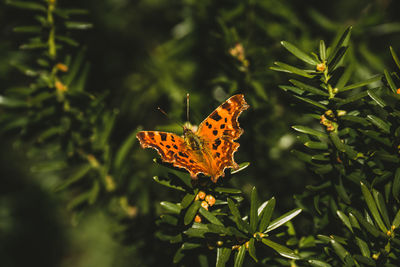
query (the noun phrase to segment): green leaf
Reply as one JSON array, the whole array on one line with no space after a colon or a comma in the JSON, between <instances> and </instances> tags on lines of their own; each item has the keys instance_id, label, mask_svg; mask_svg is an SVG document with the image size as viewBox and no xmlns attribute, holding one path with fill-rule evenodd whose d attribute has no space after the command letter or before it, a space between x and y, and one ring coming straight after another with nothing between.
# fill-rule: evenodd
<instances>
[{"instance_id":1,"label":"green leaf","mask_svg":"<svg viewBox=\"0 0 400 267\"><path fill-rule=\"evenodd\" d=\"M390 222L387 209L385 203L384 199L381 193L374 189L372 189L372 194L376 203L378 209L380 213L387 228L390 228Z\"/></svg>"},{"instance_id":2,"label":"green leaf","mask_svg":"<svg viewBox=\"0 0 400 267\"><path fill-rule=\"evenodd\" d=\"M372 196L372 195L366 186L361 181L361 187L364 198L367 205L372 214L372 215L380 229L385 233L387 232L387 229L382 220L375 202Z\"/></svg>"},{"instance_id":3,"label":"green leaf","mask_svg":"<svg viewBox=\"0 0 400 267\"><path fill-rule=\"evenodd\" d=\"M395 173L393 183L392 190L392 194L395 199L399 202L400 184L400 167L398 168L397 168Z\"/></svg>"},{"instance_id":4,"label":"green leaf","mask_svg":"<svg viewBox=\"0 0 400 267\"><path fill-rule=\"evenodd\" d=\"M258 203L258 197L256 187L253 187L252 190L251 194L251 198L250 217L250 225L251 233L253 233L256 231L258 223L258 217L257 213Z\"/></svg>"},{"instance_id":5,"label":"green leaf","mask_svg":"<svg viewBox=\"0 0 400 267\"><path fill-rule=\"evenodd\" d=\"M217 248L217 254L216 263L216 267L224 267L229 259L232 250L230 248L224 247L221 247Z\"/></svg>"},{"instance_id":6,"label":"green leaf","mask_svg":"<svg viewBox=\"0 0 400 267\"><path fill-rule=\"evenodd\" d=\"M365 241L360 238L356 236L356 238L355 236L356 242L363 256L368 257L370 257L370 251L368 245Z\"/></svg>"},{"instance_id":7,"label":"green leaf","mask_svg":"<svg viewBox=\"0 0 400 267\"><path fill-rule=\"evenodd\" d=\"M340 92L350 79L353 75L355 67L355 64L353 63L351 63L347 66L345 66L345 70L344 72L339 78L337 82L334 87L335 88L337 88L339 92Z\"/></svg>"},{"instance_id":8,"label":"green leaf","mask_svg":"<svg viewBox=\"0 0 400 267\"><path fill-rule=\"evenodd\" d=\"M365 130L359 129L363 134L379 142L388 147L391 147L391 143L388 138L385 138L381 137L381 134L375 131L371 130Z\"/></svg>"},{"instance_id":9,"label":"green leaf","mask_svg":"<svg viewBox=\"0 0 400 267\"><path fill-rule=\"evenodd\" d=\"M376 126L386 133L390 133L390 125L383 120L378 117L374 115L367 115L367 119L373 123Z\"/></svg>"},{"instance_id":10,"label":"green leaf","mask_svg":"<svg viewBox=\"0 0 400 267\"><path fill-rule=\"evenodd\" d=\"M2 106L12 108L26 107L27 105L27 103L18 99L14 99L6 97L0 95L0 106Z\"/></svg>"},{"instance_id":11,"label":"green leaf","mask_svg":"<svg viewBox=\"0 0 400 267\"><path fill-rule=\"evenodd\" d=\"M387 105L384 100L379 97L375 92L375 90L370 89L368 90L367 91L368 94L380 107L385 108Z\"/></svg>"},{"instance_id":12,"label":"green leaf","mask_svg":"<svg viewBox=\"0 0 400 267\"><path fill-rule=\"evenodd\" d=\"M233 188L220 187L216 187L215 186L214 191L219 193L236 194L240 194L243 192L239 189Z\"/></svg>"},{"instance_id":13,"label":"green leaf","mask_svg":"<svg viewBox=\"0 0 400 267\"><path fill-rule=\"evenodd\" d=\"M247 168L250 164L249 162L244 162L240 164L239 163L239 168L235 170L233 170L232 169L231 174L233 174L237 173Z\"/></svg>"},{"instance_id":14,"label":"green leaf","mask_svg":"<svg viewBox=\"0 0 400 267\"><path fill-rule=\"evenodd\" d=\"M376 262L372 258L364 256L359 255L355 254L357 255L353 255L354 259L358 262L364 264L368 266L376 266ZM362 264L361 266L363 266Z\"/></svg>"},{"instance_id":15,"label":"green leaf","mask_svg":"<svg viewBox=\"0 0 400 267\"><path fill-rule=\"evenodd\" d=\"M390 73L385 69L384 72L385 77L388 83L390 88L393 91L391 92L397 93L397 88L392 78L391 77Z\"/></svg>"},{"instance_id":16,"label":"green leaf","mask_svg":"<svg viewBox=\"0 0 400 267\"><path fill-rule=\"evenodd\" d=\"M299 159L310 164L313 164L313 160L311 155L308 154L297 150L291 150L290 152Z\"/></svg>"},{"instance_id":17,"label":"green leaf","mask_svg":"<svg viewBox=\"0 0 400 267\"><path fill-rule=\"evenodd\" d=\"M182 248L179 248L176 252L173 258L173 263L176 264L178 263L184 258L185 254L183 252Z\"/></svg>"},{"instance_id":18,"label":"green leaf","mask_svg":"<svg viewBox=\"0 0 400 267\"><path fill-rule=\"evenodd\" d=\"M272 221L269 225L267 229L264 233L270 232L271 231L275 229L289 221L295 217L302 212L302 209L298 208L296 209L294 209L288 212L276 219Z\"/></svg>"},{"instance_id":19,"label":"green leaf","mask_svg":"<svg viewBox=\"0 0 400 267\"><path fill-rule=\"evenodd\" d=\"M285 246L281 245L270 240L265 238L263 238L262 241L264 244L270 247L280 254L282 256L288 258L297 260L301 259L295 252Z\"/></svg>"},{"instance_id":20,"label":"green leaf","mask_svg":"<svg viewBox=\"0 0 400 267\"><path fill-rule=\"evenodd\" d=\"M367 96L368 95L367 91L362 91L362 92L354 94L344 99L339 99L338 106L340 106L355 102ZM336 100L337 98L333 99Z\"/></svg>"},{"instance_id":21,"label":"green leaf","mask_svg":"<svg viewBox=\"0 0 400 267\"><path fill-rule=\"evenodd\" d=\"M46 7L36 2L24 1L6 0L6 4L19 8L24 9L34 10L43 11L45 12L46 11Z\"/></svg>"},{"instance_id":22,"label":"green leaf","mask_svg":"<svg viewBox=\"0 0 400 267\"><path fill-rule=\"evenodd\" d=\"M184 231L185 234L192 237L199 237L204 238L204 234L209 232L208 224L198 223L194 222L190 228Z\"/></svg>"},{"instance_id":23,"label":"green leaf","mask_svg":"<svg viewBox=\"0 0 400 267\"><path fill-rule=\"evenodd\" d=\"M117 151L115 156L114 165L114 166L117 170L121 168L123 162L125 161L128 154L135 143L137 139L136 140L136 135L141 129L140 127L131 132L131 133L124 141Z\"/></svg>"},{"instance_id":24,"label":"green leaf","mask_svg":"<svg viewBox=\"0 0 400 267\"><path fill-rule=\"evenodd\" d=\"M173 189L185 192L186 190L181 186L175 185L171 183L173 181L164 179L161 180L158 176L154 176L153 179L153 180L162 185Z\"/></svg>"},{"instance_id":25,"label":"green leaf","mask_svg":"<svg viewBox=\"0 0 400 267\"><path fill-rule=\"evenodd\" d=\"M236 205L232 199L230 198L227 199L228 203L228 206L231 212L234 217L235 222L239 230L240 230L247 233L248 232L250 231L250 228L248 224L242 220L242 218L238 209Z\"/></svg>"},{"instance_id":26,"label":"green leaf","mask_svg":"<svg viewBox=\"0 0 400 267\"><path fill-rule=\"evenodd\" d=\"M294 86L280 85L278 87L286 92L289 91L290 91L296 94L300 94L299 95L304 93L304 90L302 90Z\"/></svg>"},{"instance_id":27,"label":"green leaf","mask_svg":"<svg viewBox=\"0 0 400 267\"><path fill-rule=\"evenodd\" d=\"M328 65L331 71L334 70L335 70L336 67L341 61L343 59L346 52L348 48L349 47L340 47L338 51L335 56Z\"/></svg>"},{"instance_id":28,"label":"green leaf","mask_svg":"<svg viewBox=\"0 0 400 267\"><path fill-rule=\"evenodd\" d=\"M332 142L335 146L340 152L345 152L346 150L345 145L339 137L337 133L338 132L330 132L329 135Z\"/></svg>"},{"instance_id":29,"label":"green leaf","mask_svg":"<svg viewBox=\"0 0 400 267\"><path fill-rule=\"evenodd\" d=\"M78 181L84 177L92 168L93 167L89 164L84 164L76 169L71 175L55 188L54 191L56 192L64 189L70 185Z\"/></svg>"},{"instance_id":30,"label":"green leaf","mask_svg":"<svg viewBox=\"0 0 400 267\"><path fill-rule=\"evenodd\" d=\"M391 45L390 48L391 54L396 64L400 71L400 61L397 55Z\"/></svg>"},{"instance_id":31,"label":"green leaf","mask_svg":"<svg viewBox=\"0 0 400 267\"><path fill-rule=\"evenodd\" d=\"M345 259L347 255L350 255L350 253L346 250L344 248L341 244L334 239L331 238L330 242L336 253L343 262L345 262Z\"/></svg>"},{"instance_id":32,"label":"green leaf","mask_svg":"<svg viewBox=\"0 0 400 267\"><path fill-rule=\"evenodd\" d=\"M283 46L290 52L295 56L301 60L311 65L316 65L319 63L310 56L292 44L286 41L281 41L282 46Z\"/></svg>"},{"instance_id":33,"label":"green leaf","mask_svg":"<svg viewBox=\"0 0 400 267\"><path fill-rule=\"evenodd\" d=\"M363 126L369 126L370 124L367 119L357 116L349 115L345 115L340 117L340 120L344 121L348 121L360 124Z\"/></svg>"},{"instance_id":34,"label":"green leaf","mask_svg":"<svg viewBox=\"0 0 400 267\"><path fill-rule=\"evenodd\" d=\"M67 210L72 210L76 207L83 204L88 201L91 195L91 191L89 191L78 195L72 199L72 200L68 202L67 206Z\"/></svg>"},{"instance_id":35,"label":"green leaf","mask_svg":"<svg viewBox=\"0 0 400 267\"><path fill-rule=\"evenodd\" d=\"M329 95L328 93L323 91L320 89L310 85L308 85L299 81L292 79L288 81L290 82L294 85L303 90L316 95L326 96L330 96Z\"/></svg>"},{"instance_id":36,"label":"green leaf","mask_svg":"<svg viewBox=\"0 0 400 267\"><path fill-rule=\"evenodd\" d=\"M323 132L309 128L309 127L297 125L292 126L293 129L299 132L312 135L321 138L327 138L327 135Z\"/></svg>"},{"instance_id":37,"label":"green leaf","mask_svg":"<svg viewBox=\"0 0 400 267\"><path fill-rule=\"evenodd\" d=\"M294 97L305 102L314 106L323 110L324 111L328 109L327 107L326 107L322 104L318 102L305 97L301 97L296 95L294 95Z\"/></svg>"},{"instance_id":38,"label":"green leaf","mask_svg":"<svg viewBox=\"0 0 400 267\"><path fill-rule=\"evenodd\" d=\"M396 228L398 228L400 225L400 210L398 210L397 214L396 214L394 219L392 223L392 225Z\"/></svg>"},{"instance_id":39,"label":"green leaf","mask_svg":"<svg viewBox=\"0 0 400 267\"><path fill-rule=\"evenodd\" d=\"M65 25L67 29L71 29L84 30L89 29L93 27L93 25L92 23L84 22L71 21L67 21L66 20Z\"/></svg>"},{"instance_id":40,"label":"green leaf","mask_svg":"<svg viewBox=\"0 0 400 267\"><path fill-rule=\"evenodd\" d=\"M196 215L198 211L201 206L201 202L199 201L194 201L187 210L184 217L184 225L187 225L191 223Z\"/></svg>"},{"instance_id":41,"label":"green leaf","mask_svg":"<svg viewBox=\"0 0 400 267\"><path fill-rule=\"evenodd\" d=\"M307 260L307 261L311 266L320 267L331 267L331 265L325 262L318 260L310 259L312 260Z\"/></svg>"},{"instance_id":42,"label":"green leaf","mask_svg":"<svg viewBox=\"0 0 400 267\"><path fill-rule=\"evenodd\" d=\"M40 33L42 29L40 26L21 26L17 27L14 27L13 30L14 32L25 33Z\"/></svg>"},{"instance_id":43,"label":"green leaf","mask_svg":"<svg viewBox=\"0 0 400 267\"><path fill-rule=\"evenodd\" d=\"M326 46L324 41L322 40L320 40L319 51L320 59L323 61L327 60L326 59Z\"/></svg>"},{"instance_id":44,"label":"green leaf","mask_svg":"<svg viewBox=\"0 0 400 267\"><path fill-rule=\"evenodd\" d=\"M181 202L181 206L184 210L185 209L192 203L195 198L197 194L197 192L196 192L192 194L189 193L185 195Z\"/></svg>"},{"instance_id":45,"label":"green leaf","mask_svg":"<svg viewBox=\"0 0 400 267\"><path fill-rule=\"evenodd\" d=\"M255 242L255 238L251 238L249 241L248 252L249 250L249 254L257 263L258 261L258 260L256 256Z\"/></svg>"},{"instance_id":46,"label":"green leaf","mask_svg":"<svg viewBox=\"0 0 400 267\"><path fill-rule=\"evenodd\" d=\"M259 226L259 230L260 232L264 232L269 224L271 218L275 207L276 201L276 200L273 196L268 202L263 210L262 210L260 223Z\"/></svg>"},{"instance_id":47,"label":"green leaf","mask_svg":"<svg viewBox=\"0 0 400 267\"><path fill-rule=\"evenodd\" d=\"M338 212L336 212L338 216L348 229L352 232L353 232L353 230L349 219L342 211L338 210L336 211Z\"/></svg>"},{"instance_id":48,"label":"green leaf","mask_svg":"<svg viewBox=\"0 0 400 267\"><path fill-rule=\"evenodd\" d=\"M350 38L352 27L350 26L344 31L336 45L335 44L333 48L332 46L333 51L328 57L328 64L331 64L331 61L338 56L337 55L337 54L340 49L344 46L346 46Z\"/></svg>"},{"instance_id":49,"label":"green leaf","mask_svg":"<svg viewBox=\"0 0 400 267\"><path fill-rule=\"evenodd\" d=\"M177 204L165 201L161 202L160 203L160 204L166 211L171 213L174 214L179 214L181 210L181 207L178 205Z\"/></svg>"},{"instance_id":50,"label":"green leaf","mask_svg":"<svg viewBox=\"0 0 400 267\"><path fill-rule=\"evenodd\" d=\"M211 223L215 224L216 225L224 226L222 222L215 216L209 211L205 209L202 207L200 207L199 212L201 215Z\"/></svg>"},{"instance_id":51,"label":"green leaf","mask_svg":"<svg viewBox=\"0 0 400 267\"><path fill-rule=\"evenodd\" d=\"M377 76L373 76L373 77L366 80L349 85L344 87L345 88L340 89L339 93L354 89L362 87L367 85L381 80L382 76L383 75L375 75Z\"/></svg>"},{"instance_id":52,"label":"green leaf","mask_svg":"<svg viewBox=\"0 0 400 267\"><path fill-rule=\"evenodd\" d=\"M186 242L182 244L181 248L184 250L189 250L196 249L202 246L202 244L198 243L197 243Z\"/></svg>"},{"instance_id":53,"label":"green leaf","mask_svg":"<svg viewBox=\"0 0 400 267\"><path fill-rule=\"evenodd\" d=\"M305 146L312 149L324 150L328 149L328 145L327 143L312 141L308 141L304 143Z\"/></svg>"},{"instance_id":54,"label":"green leaf","mask_svg":"<svg viewBox=\"0 0 400 267\"><path fill-rule=\"evenodd\" d=\"M240 246L239 250L236 254L235 256L234 267L241 267L243 264L246 252L246 249L244 245L243 245L241 246Z\"/></svg>"},{"instance_id":55,"label":"green leaf","mask_svg":"<svg viewBox=\"0 0 400 267\"><path fill-rule=\"evenodd\" d=\"M279 67L271 67L272 70L280 71L285 72L291 73L302 76L308 78L312 78L316 75L312 75L310 74L306 71L295 67L281 62L275 62L274 64L278 66Z\"/></svg>"},{"instance_id":56,"label":"green leaf","mask_svg":"<svg viewBox=\"0 0 400 267\"><path fill-rule=\"evenodd\" d=\"M69 37L65 36L56 35L55 38L57 40L65 43L74 47L78 47L79 45L79 43L73 39Z\"/></svg>"},{"instance_id":57,"label":"green leaf","mask_svg":"<svg viewBox=\"0 0 400 267\"><path fill-rule=\"evenodd\" d=\"M160 221L167 224L175 226L178 224L178 218L170 215L164 214L160 216Z\"/></svg>"}]
</instances>

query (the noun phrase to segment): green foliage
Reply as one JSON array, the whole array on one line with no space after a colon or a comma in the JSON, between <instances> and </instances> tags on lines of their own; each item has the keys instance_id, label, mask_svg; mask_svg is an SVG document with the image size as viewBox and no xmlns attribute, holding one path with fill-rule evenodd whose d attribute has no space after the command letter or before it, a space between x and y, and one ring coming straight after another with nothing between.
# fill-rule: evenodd
<instances>
[{"instance_id":1,"label":"green foliage","mask_svg":"<svg viewBox=\"0 0 400 267\"><path fill-rule=\"evenodd\" d=\"M309 79L302 82L289 80L295 87L289 91L283 85L281 88L291 93L305 105L310 112L309 116L319 121L320 126L314 123L314 129L306 126L292 126L296 131L302 134L299 138L305 147L302 151L293 150L294 154L307 163L310 169L320 177L320 183L298 197L300 202L313 197L314 209L306 209L310 213L325 215L313 217L321 228L316 231L323 231L333 223L326 220L327 216L337 221L341 221L347 229L339 229L329 236L319 235L318 237L323 244L330 245L332 249L325 249L325 261L337 265L355 266L364 265L372 266L396 264L399 259L398 239L395 233L395 218L399 212L397 184L399 156L399 105L395 102L398 97L396 87L389 72L385 70L384 75L387 84L376 84L382 76L378 76L353 84L347 85L346 69L351 63L345 58L350 42L351 28L347 28L334 46L325 48L324 41L320 42L319 53L312 53L316 60L310 60L309 56L293 45L283 42L281 44L297 57L307 63L312 64L315 69L301 69L284 64L277 64L280 68L272 67L276 70L288 72ZM334 71L339 67L345 69L339 73ZM396 54L391 50L394 60L397 61ZM357 189L361 184L361 190ZM332 81L337 81L335 85Z\"/></svg>"},{"instance_id":2,"label":"green foliage","mask_svg":"<svg viewBox=\"0 0 400 267\"><path fill-rule=\"evenodd\" d=\"M26 265L20 257L25 249L36 263L66 266L156 266L172 264L186 266L396 266L400 259L399 227L400 223L400 170L399 166L400 136L400 62L397 55L399 40L393 35L400 30L394 2L386 5L378 1L365 9L363 1L337 1L327 17L324 3L298 3L280 0L217 2L176 1L172 4L160 1L104 1L88 3L49 0L27 1L7 0L0 10L0 18L12 33L0 45L0 135L6 149L0 153L1 176L12 182L15 176L24 177L2 188L0 207L1 251L1 265ZM245 133L238 142L242 145L234 157L241 163L239 169L228 171L215 185L206 176L194 181L186 172L178 171L138 146L136 133L145 128L178 132L182 130L175 122L160 126L164 120L154 109L159 106L180 123L186 116L184 101L190 91L192 122L196 123L230 95L241 92L252 107L239 118ZM52 247L54 253L46 259L36 248L42 246L36 230L43 234L47 246L62 240L66 245ZM19 246L13 240L30 237L35 232L35 250ZM40 218L33 226L27 224L37 207ZM23 195L15 194L23 187L22 183L32 187L38 195L22 189ZM328 38L337 34L332 42L319 41L321 33ZM47 244L47 224L54 239ZM61 203L60 212L47 202ZM19 152L18 156L8 158L8 151ZM22 209L30 211L28 218L20 215ZM84 258L91 249L95 259ZM362 15L355 17L354 13L362 8ZM31 198L31 207L23 207ZM73 232L66 225L77 226Z\"/></svg>"}]
</instances>

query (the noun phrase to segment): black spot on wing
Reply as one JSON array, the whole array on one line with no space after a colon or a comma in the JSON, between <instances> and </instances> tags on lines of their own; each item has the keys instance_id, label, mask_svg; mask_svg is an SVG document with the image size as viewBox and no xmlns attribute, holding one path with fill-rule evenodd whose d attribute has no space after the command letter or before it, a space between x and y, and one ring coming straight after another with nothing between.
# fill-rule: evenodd
<instances>
[{"instance_id":1,"label":"black spot on wing","mask_svg":"<svg viewBox=\"0 0 400 267\"><path fill-rule=\"evenodd\" d=\"M213 132L213 136L214 134L216 136L218 133L217 129L216 131L215 129Z\"/></svg>"},{"instance_id":2,"label":"black spot on wing","mask_svg":"<svg viewBox=\"0 0 400 267\"><path fill-rule=\"evenodd\" d=\"M171 147L170 145L166 145L166 146L169 150Z\"/></svg>"},{"instance_id":3,"label":"black spot on wing","mask_svg":"<svg viewBox=\"0 0 400 267\"><path fill-rule=\"evenodd\" d=\"M228 111L228 113L231 109L231 105L227 102L226 101L223 105L222 103L222 108Z\"/></svg>"},{"instance_id":4,"label":"black spot on wing","mask_svg":"<svg viewBox=\"0 0 400 267\"><path fill-rule=\"evenodd\" d=\"M177 145L174 144L173 147L176 149L178 149Z\"/></svg>"},{"instance_id":5,"label":"black spot on wing","mask_svg":"<svg viewBox=\"0 0 400 267\"><path fill-rule=\"evenodd\" d=\"M227 123L227 118L224 119L225 123Z\"/></svg>"},{"instance_id":6,"label":"black spot on wing","mask_svg":"<svg viewBox=\"0 0 400 267\"><path fill-rule=\"evenodd\" d=\"M210 124L208 124L208 128L211 129L212 127L212 125Z\"/></svg>"},{"instance_id":7,"label":"black spot on wing","mask_svg":"<svg viewBox=\"0 0 400 267\"><path fill-rule=\"evenodd\" d=\"M221 124L220 127L220 129L224 129L225 128L225 124Z\"/></svg>"},{"instance_id":8,"label":"black spot on wing","mask_svg":"<svg viewBox=\"0 0 400 267\"><path fill-rule=\"evenodd\" d=\"M189 157L186 153L182 152L177 153L179 154L179 156L187 158Z\"/></svg>"},{"instance_id":9,"label":"black spot on wing","mask_svg":"<svg viewBox=\"0 0 400 267\"><path fill-rule=\"evenodd\" d=\"M154 133L152 132L148 132L148 136L153 140L154 140Z\"/></svg>"},{"instance_id":10,"label":"black spot on wing","mask_svg":"<svg viewBox=\"0 0 400 267\"><path fill-rule=\"evenodd\" d=\"M222 117L217 113L219 112L215 111L210 115L210 118L216 121L219 121Z\"/></svg>"},{"instance_id":11,"label":"black spot on wing","mask_svg":"<svg viewBox=\"0 0 400 267\"><path fill-rule=\"evenodd\" d=\"M160 133L161 139L162 141L166 141L167 137L167 134L163 133Z\"/></svg>"},{"instance_id":12,"label":"black spot on wing","mask_svg":"<svg viewBox=\"0 0 400 267\"><path fill-rule=\"evenodd\" d=\"M213 145L212 146L212 147L215 151L219 146L221 144L221 140L219 138L215 140Z\"/></svg>"}]
</instances>

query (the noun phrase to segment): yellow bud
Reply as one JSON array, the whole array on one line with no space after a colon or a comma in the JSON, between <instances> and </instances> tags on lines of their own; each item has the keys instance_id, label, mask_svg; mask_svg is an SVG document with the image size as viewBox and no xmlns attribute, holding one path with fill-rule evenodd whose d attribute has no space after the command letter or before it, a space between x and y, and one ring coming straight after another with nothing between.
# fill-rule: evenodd
<instances>
[{"instance_id":1,"label":"yellow bud","mask_svg":"<svg viewBox=\"0 0 400 267\"><path fill-rule=\"evenodd\" d=\"M62 63L57 63L56 66L57 69L61 71L66 72L68 71L68 66Z\"/></svg>"},{"instance_id":2,"label":"yellow bud","mask_svg":"<svg viewBox=\"0 0 400 267\"><path fill-rule=\"evenodd\" d=\"M196 197L199 199L204 200L205 196L206 198L206 193L203 191L199 191L199 192Z\"/></svg>"},{"instance_id":3,"label":"yellow bud","mask_svg":"<svg viewBox=\"0 0 400 267\"><path fill-rule=\"evenodd\" d=\"M208 201L206 202L210 205L208 206L213 206L215 204L216 200L212 195L208 195L205 197L205 201Z\"/></svg>"},{"instance_id":4,"label":"yellow bud","mask_svg":"<svg viewBox=\"0 0 400 267\"><path fill-rule=\"evenodd\" d=\"M316 70L320 72L321 72L325 71L326 67L325 62L323 62L316 65Z\"/></svg>"},{"instance_id":5,"label":"yellow bud","mask_svg":"<svg viewBox=\"0 0 400 267\"><path fill-rule=\"evenodd\" d=\"M198 215L196 215L194 219L194 222L199 223L201 223L202 220L200 216Z\"/></svg>"},{"instance_id":6,"label":"yellow bud","mask_svg":"<svg viewBox=\"0 0 400 267\"><path fill-rule=\"evenodd\" d=\"M68 90L66 89L68 89L66 85L65 85L59 81L58 80L55 82L55 85L56 89L60 92L64 92Z\"/></svg>"},{"instance_id":7,"label":"yellow bud","mask_svg":"<svg viewBox=\"0 0 400 267\"><path fill-rule=\"evenodd\" d=\"M206 201L202 201L201 204L201 205L204 209L208 210L209 205Z\"/></svg>"}]
</instances>

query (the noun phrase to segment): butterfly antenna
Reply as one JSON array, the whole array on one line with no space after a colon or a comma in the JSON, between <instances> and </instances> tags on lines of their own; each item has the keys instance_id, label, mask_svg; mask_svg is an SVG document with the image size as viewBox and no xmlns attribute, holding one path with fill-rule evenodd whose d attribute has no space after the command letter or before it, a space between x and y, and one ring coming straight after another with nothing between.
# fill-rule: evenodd
<instances>
[{"instance_id":1,"label":"butterfly antenna","mask_svg":"<svg viewBox=\"0 0 400 267\"><path fill-rule=\"evenodd\" d=\"M186 113L187 117L187 121L189 121L189 93L187 93L187 115Z\"/></svg>"},{"instance_id":2,"label":"butterfly antenna","mask_svg":"<svg viewBox=\"0 0 400 267\"><path fill-rule=\"evenodd\" d=\"M158 110L170 120L172 120L181 126L184 127L181 123L176 120L174 120L171 118L170 117L164 110L159 107L157 107Z\"/></svg>"}]
</instances>

